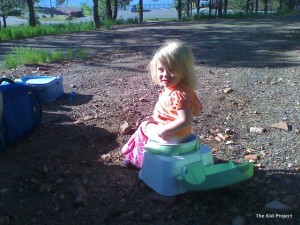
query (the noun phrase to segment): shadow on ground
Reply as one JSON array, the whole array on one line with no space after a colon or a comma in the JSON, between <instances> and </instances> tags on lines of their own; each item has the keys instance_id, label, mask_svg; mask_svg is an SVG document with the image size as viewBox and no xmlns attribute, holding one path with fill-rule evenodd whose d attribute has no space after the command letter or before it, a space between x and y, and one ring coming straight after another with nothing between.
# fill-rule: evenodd
<instances>
[{"instance_id":1,"label":"shadow on ground","mask_svg":"<svg viewBox=\"0 0 300 225\"><path fill-rule=\"evenodd\" d=\"M300 46L299 42L300 34L299 22L300 18L296 16L280 17L275 17L248 19L208 20L202 20L195 22L186 22L182 23L174 22L162 23L156 22L146 23L140 26L117 26L107 31L95 31L43 37L39 37L9 42L4 42L0 43L1 50L0 57L4 57L5 54L9 53L11 48L17 46L26 46L36 48L40 48L51 51L59 49L65 51L68 49L83 49L92 55L96 53L106 55L113 55L124 52L133 52L150 57L155 48L161 44L163 40L177 38L187 42L192 47L195 54L196 61L199 63L204 63L211 66L225 67L290 67L299 65L299 60L294 58L287 53L291 51L298 51Z\"/></svg>"}]
</instances>

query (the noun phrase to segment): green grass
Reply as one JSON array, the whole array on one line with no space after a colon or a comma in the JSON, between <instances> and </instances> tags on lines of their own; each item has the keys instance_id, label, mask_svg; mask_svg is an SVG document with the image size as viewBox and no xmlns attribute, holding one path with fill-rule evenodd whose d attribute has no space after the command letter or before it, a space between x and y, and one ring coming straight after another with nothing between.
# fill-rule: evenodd
<instances>
[{"instance_id":1,"label":"green grass","mask_svg":"<svg viewBox=\"0 0 300 225\"><path fill-rule=\"evenodd\" d=\"M27 47L13 47L11 53L6 55L3 60L2 64L0 67L2 69L9 69L16 68L21 65L40 64L45 63L56 62L62 60L70 60L76 58L85 58L89 55L82 49L72 50L70 49L66 51L66 53L62 51L55 51L49 52L45 50L41 50L33 48Z\"/></svg>"},{"instance_id":2,"label":"green grass","mask_svg":"<svg viewBox=\"0 0 300 225\"><path fill-rule=\"evenodd\" d=\"M7 41L17 39L21 39L33 37L51 35L68 33L77 32L90 31L95 29L92 21L87 22L83 22L79 23L73 22L67 22L56 24L51 24L47 25L43 24L40 24L35 27L31 27L28 25L12 26L4 29L0 29L0 41ZM101 21L101 27L104 29L110 29L111 26L116 25L129 24L134 23L138 23L138 18L133 18L135 19L130 19L126 20L122 19L116 20L107 20Z\"/></svg>"},{"instance_id":3,"label":"green grass","mask_svg":"<svg viewBox=\"0 0 300 225\"><path fill-rule=\"evenodd\" d=\"M19 39L32 37L49 35L67 33L92 30L94 29L94 26L92 22L87 22L83 23L64 23L60 24L44 25L38 25L35 27L31 27L27 25L15 26L9 27L5 29L1 29L0 32L0 41L6 41L14 39Z\"/></svg>"}]
</instances>

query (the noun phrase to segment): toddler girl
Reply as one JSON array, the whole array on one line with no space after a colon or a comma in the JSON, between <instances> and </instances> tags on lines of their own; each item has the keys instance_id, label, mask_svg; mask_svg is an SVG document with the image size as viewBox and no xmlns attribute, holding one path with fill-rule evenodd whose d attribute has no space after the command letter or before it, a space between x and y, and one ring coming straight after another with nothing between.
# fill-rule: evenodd
<instances>
[{"instance_id":1,"label":"toddler girl","mask_svg":"<svg viewBox=\"0 0 300 225\"><path fill-rule=\"evenodd\" d=\"M202 110L202 106L194 91L197 84L194 68L194 61L191 49L181 41L177 40L168 41L157 50L152 59L149 65L152 79L156 84L161 85L163 89L160 94L154 109L153 115L150 120L143 122L129 140L122 148L122 152L125 157L124 162L126 166L134 166L141 169L143 158L144 146L148 140L153 140L162 143L168 143L175 144L183 142L188 139L191 133L191 127L192 117L199 114Z\"/></svg>"}]
</instances>

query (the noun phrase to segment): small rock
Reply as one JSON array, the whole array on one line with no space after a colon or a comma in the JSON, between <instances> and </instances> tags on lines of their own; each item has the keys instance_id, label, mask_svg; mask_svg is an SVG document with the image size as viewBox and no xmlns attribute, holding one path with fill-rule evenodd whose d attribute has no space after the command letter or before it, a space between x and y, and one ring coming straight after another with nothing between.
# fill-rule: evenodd
<instances>
[{"instance_id":1,"label":"small rock","mask_svg":"<svg viewBox=\"0 0 300 225\"><path fill-rule=\"evenodd\" d=\"M289 129L288 124L285 122L282 121L271 125L271 127L276 128L282 129L288 131Z\"/></svg>"},{"instance_id":2,"label":"small rock","mask_svg":"<svg viewBox=\"0 0 300 225\"><path fill-rule=\"evenodd\" d=\"M50 70L48 68L44 67L37 67L37 71L45 71L43 72Z\"/></svg>"},{"instance_id":3,"label":"small rock","mask_svg":"<svg viewBox=\"0 0 300 225\"><path fill-rule=\"evenodd\" d=\"M226 129L225 130L225 134L230 136L235 134L235 131L232 130L228 128Z\"/></svg>"},{"instance_id":4,"label":"small rock","mask_svg":"<svg viewBox=\"0 0 300 225\"><path fill-rule=\"evenodd\" d=\"M274 201L269 202L265 205L265 209L270 210L285 211L291 211L292 209L291 207L278 201L274 200Z\"/></svg>"},{"instance_id":5,"label":"small rock","mask_svg":"<svg viewBox=\"0 0 300 225\"><path fill-rule=\"evenodd\" d=\"M250 132L253 133L262 133L266 132L266 129L264 128L254 127L250 127Z\"/></svg>"},{"instance_id":6,"label":"small rock","mask_svg":"<svg viewBox=\"0 0 300 225\"><path fill-rule=\"evenodd\" d=\"M85 115L87 116L84 116L83 121L88 121L94 119L94 116L89 115Z\"/></svg>"},{"instance_id":7,"label":"small rock","mask_svg":"<svg viewBox=\"0 0 300 225\"><path fill-rule=\"evenodd\" d=\"M43 168L43 173L46 174L49 172L49 169L47 165L44 165Z\"/></svg>"},{"instance_id":8,"label":"small rock","mask_svg":"<svg viewBox=\"0 0 300 225\"><path fill-rule=\"evenodd\" d=\"M42 184L39 190L39 191L43 193L50 192L51 192L52 188L53 187L49 184Z\"/></svg>"},{"instance_id":9,"label":"small rock","mask_svg":"<svg viewBox=\"0 0 300 225\"><path fill-rule=\"evenodd\" d=\"M231 140L229 140L225 142L225 145L234 145L236 143Z\"/></svg>"},{"instance_id":10,"label":"small rock","mask_svg":"<svg viewBox=\"0 0 300 225\"><path fill-rule=\"evenodd\" d=\"M0 219L0 225L8 225L10 222L9 216L1 216Z\"/></svg>"},{"instance_id":11,"label":"small rock","mask_svg":"<svg viewBox=\"0 0 300 225\"><path fill-rule=\"evenodd\" d=\"M218 133L217 136L219 137L224 141L226 141L230 138L229 135L221 133Z\"/></svg>"},{"instance_id":12,"label":"small rock","mask_svg":"<svg viewBox=\"0 0 300 225\"><path fill-rule=\"evenodd\" d=\"M258 154L248 154L247 156L246 154L244 158L247 160L252 160L256 161L259 157Z\"/></svg>"},{"instance_id":13,"label":"small rock","mask_svg":"<svg viewBox=\"0 0 300 225\"><path fill-rule=\"evenodd\" d=\"M245 218L241 216L238 215L234 217L231 224L234 225L245 225Z\"/></svg>"},{"instance_id":14,"label":"small rock","mask_svg":"<svg viewBox=\"0 0 300 225\"><path fill-rule=\"evenodd\" d=\"M147 196L151 199L151 200L162 203L169 205L173 205L176 201L176 197L173 197L163 196L155 192L152 193Z\"/></svg>"},{"instance_id":15,"label":"small rock","mask_svg":"<svg viewBox=\"0 0 300 225\"><path fill-rule=\"evenodd\" d=\"M232 205L229 209L230 213L233 214L237 214L240 210L236 205Z\"/></svg>"},{"instance_id":16,"label":"small rock","mask_svg":"<svg viewBox=\"0 0 300 225\"><path fill-rule=\"evenodd\" d=\"M264 168L265 166L261 163L259 163L254 166L259 169L261 168Z\"/></svg>"},{"instance_id":17,"label":"small rock","mask_svg":"<svg viewBox=\"0 0 300 225\"><path fill-rule=\"evenodd\" d=\"M245 154L251 154L255 152L255 150L251 149L246 149Z\"/></svg>"},{"instance_id":18,"label":"small rock","mask_svg":"<svg viewBox=\"0 0 300 225\"><path fill-rule=\"evenodd\" d=\"M224 87L223 92L226 94L233 92L233 89L229 87L225 88Z\"/></svg>"},{"instance_id":19,"label":"small rock","mask_svg":"<svg viewBox=\"0 0 300 225\"><path fill-rule=\"evenodd\" d=\"M135 211L131 210L131 211L126 212L128 213L123 214L123 217L128 220L134 220L135 214L136 214Z\"/></svg>"},{"instance_id":20,"label":"small rock","mask_svg":"<svg viewBox=\"0 0 300 225\"><path fill-rule=\"evenodd\" d=\"M152 214L148 213L144 213L143 215L142 213L142 219L141 217L142 221L147 221L148 222L153 220L153 218Z\"/></svg>"},{"instance_id":21,"label":"small rock","mask_svg":"<svg viewBox=\"0 0 300 225\"><path fill-rule=\"evenodd\" d=\"M282 202L286 204L293 204L297 198L297 197L292 195L288 195L281 199Z\"/></svg>"},{"instance_id":22,"label":"small rock","mask_svg":"<svg viewBox=\"0 0 300 225\"><path fill-rule=\"evenodd\" d=\"M222 139L218 136L217 136L213 138L215 139L215 140L219 142L222 142Z\"/></svg>"},{"instance_id":23,"label":"small rock","mask_svg":"<svg viewBox=\"0 0 300 225\"><path fill-rule=\"evenodd\" d=\"M139 98L139 101L142 102L147 102L147 100L146 99L142 97L143 98Z\"/></svg>"},{"instance_id":24,"label":"small rock","mask_svg":"<svg viewBox=\"0 0 300 225\"><path fill-rule=\"evenodd\" d=\"M0 194L3 195L9 193L9 190L5 188L3 188L2 190L1 188Z\"/></svg>"},{"instance_id":25,"label":"small rock","mask_svg":"<svg viewBox=\"0 0 300 225\"><path fill-rule=\"evenodd\" d=\"M217 125L213 126L212 126L210 130L211 133L213 134L222 133L223 132L223 128L219 126L215 126Z\"/></svg>"},{"instance_id":26,"label":"small rock","mask_svg":"<svg viewBox=\"0 0 300 225\"><path fill-rule=\"evenodd\" d=\"M57 183L58 185L63 183L64 181L64 179L63 178L59 178L55 181L56 185Z\"/></svg>"},{"instance_id":27,"label":"small rock","mask_svg":"<svg viewBox=\"0 0 300 225\"><path fill-rule=\"evenodd\" d=\"M121 133L123 134L127 134L131 131L131 127L127 121L125 121L120 125Z\"/></svg>"},{"instance_id":28,"label":"small rock","mask_svg":"<svg viewBox=\"0 0 300 225\"><path fill-rule=\"evenodd\" d=\"M75 203L77 204L81 204L86 202L87 198L87 194L83 187L75 185L76 186L71 187L70 189L70 193L74 195L75 197Z\"/></svg>"},{"instance_id":29,"label":"small rock","mask_svg":"<svg viewBox=\"0 0 300 225\"><path fill-rule=\"evenodd\" d=\"M142 121L142 119L140 118L136 120L136 122L135 126L138 127L139 127Z\"/></svg>"}]
</instances>

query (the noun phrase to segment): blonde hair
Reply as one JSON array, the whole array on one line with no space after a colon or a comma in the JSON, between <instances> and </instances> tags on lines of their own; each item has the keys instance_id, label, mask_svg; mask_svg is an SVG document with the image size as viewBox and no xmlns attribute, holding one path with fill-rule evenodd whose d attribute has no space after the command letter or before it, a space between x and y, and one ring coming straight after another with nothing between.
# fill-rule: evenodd
<instances>
[{"instance_id":1,"label":"blonde hair","mask_svg":"<svg viewBox=\"0 0 300 225\"><path fill-rule=\"evenodd\" d=\"M197 87L197 80L195 74L194 63L194 59L193 54L190 48L181 41L179 40L167 40L155 53L148 67L150 71L152 79L155 83L159 84L159 79L157 73L157 65L159 61L166 69L174 74L180 78L181 78L181 82L194 89Z\"/></svg>"}]
</instances>

